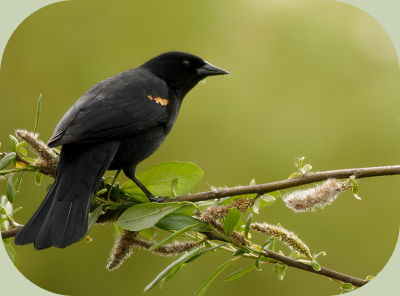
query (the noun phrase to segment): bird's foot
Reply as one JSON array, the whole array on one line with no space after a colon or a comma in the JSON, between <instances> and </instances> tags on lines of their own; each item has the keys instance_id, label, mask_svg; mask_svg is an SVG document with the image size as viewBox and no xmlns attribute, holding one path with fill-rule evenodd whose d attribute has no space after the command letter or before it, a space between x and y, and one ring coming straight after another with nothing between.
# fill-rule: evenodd
<instances>
[{"instance_id":1,"label":"bird's foot","mask_svg":"<svg viewBox=\"0 0 400 296\"><path fill-rule=\"evenodd\" d=\"M150 201L150 202L154 202L161 203L169 199L169 197L165 196L161 197L157 197L151 196L149 197L148 197Z\"/></svg>"}]
</instances>

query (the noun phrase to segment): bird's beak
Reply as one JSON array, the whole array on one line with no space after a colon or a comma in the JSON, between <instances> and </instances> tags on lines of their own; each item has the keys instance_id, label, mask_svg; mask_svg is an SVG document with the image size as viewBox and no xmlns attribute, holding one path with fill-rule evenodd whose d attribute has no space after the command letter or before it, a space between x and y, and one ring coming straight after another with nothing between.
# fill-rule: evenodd
<instances>
[{"instance_id":1,"label":"bird's beak","mask_svg":"<svg viewBox=\"0 0 400 296\"><path fill-rule=\"evenodd\" d=\"M206 63L206 64L195 71L197 71L197 75L204 76L221 75L225 75L230 74L229 72L215 66L207 62Z\"/></svg>"}]
</instances>

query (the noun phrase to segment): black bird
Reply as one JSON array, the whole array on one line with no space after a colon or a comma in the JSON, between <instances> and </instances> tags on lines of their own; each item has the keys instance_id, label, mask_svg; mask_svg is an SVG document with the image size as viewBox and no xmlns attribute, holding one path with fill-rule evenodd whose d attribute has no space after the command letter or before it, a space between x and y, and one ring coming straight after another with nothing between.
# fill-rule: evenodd
<instances>
[{"instance_id":1,"label":"black bird","mask_svg":"<svg viewBox=\"0 0 400 296\"><path fill-rule=\"evenodd\" d=\"M120 73L95 85L76 102L67 112L56 127L53 135L48 143L48 147L62 146L55 179L43 202L33 216L17 234L15 238L15 244L20 245L32 243L37 250L53 247L64 248L82 239L88 231L88 219L91 197L98 187L105 170L122 170L145 194L152 201L158 201L147 188L136 179L135 170L138 164L156 151L166 138L177 118L184 96L199 82L208 76L226 74L230 73L208 63L195 55L181 52L167 52L152 59L137 68Z\"/></svg>"}]
</instances>

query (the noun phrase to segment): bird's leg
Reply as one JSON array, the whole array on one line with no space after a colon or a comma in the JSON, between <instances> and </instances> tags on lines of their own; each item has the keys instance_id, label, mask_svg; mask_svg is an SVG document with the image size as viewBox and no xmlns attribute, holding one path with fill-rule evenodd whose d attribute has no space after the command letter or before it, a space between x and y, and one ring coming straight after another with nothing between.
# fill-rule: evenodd
<instances>
[{"instance_id":1,"label":"bird's leg","mask_svg":"<svg viewBox=\"0 0 400 296\"><path fill-rule=\"evenodd\" d=\"M158 198L153 195L152 194L136 177L133 177L132 180L143 192L150 201L151 202L156 202L160 203L163 202L169 198L167 197L158 197Z\"/></svg>"},{"instance_id":2,"label":"bird's leg","mask_svg":"<svg viewBox=\"0 0 400 296\"><path fill-rule=\"evenodd\" d=\"M127 167L129 168L124 167L123 170L126 176L132 180L143 192L149 200L151 202L156 202L160 203L163 202L169 198L167 197L156 197L139 181L135 176L135 170L131 168Z\"/></svg>"}]
</instances>

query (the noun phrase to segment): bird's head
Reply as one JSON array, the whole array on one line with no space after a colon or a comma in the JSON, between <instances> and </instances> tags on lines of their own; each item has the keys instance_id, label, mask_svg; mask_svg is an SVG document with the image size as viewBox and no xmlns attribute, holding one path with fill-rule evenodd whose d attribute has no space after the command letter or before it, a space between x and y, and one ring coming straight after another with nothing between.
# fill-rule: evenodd
<instances>
[{"instance_id":1,"label":"bird's head","mask_svg":"<svg viewBox=\"0 0 400 296\"><path fill-rule=\"evenodd\" d=\"M208 76L229 74L229 72L215 66L194 55L182 52L168 52L160 55L148 61L141 66L160 78L166 81L167 84L183 97L188 92L199 82Z\"/></svg>"}]
</instances>

